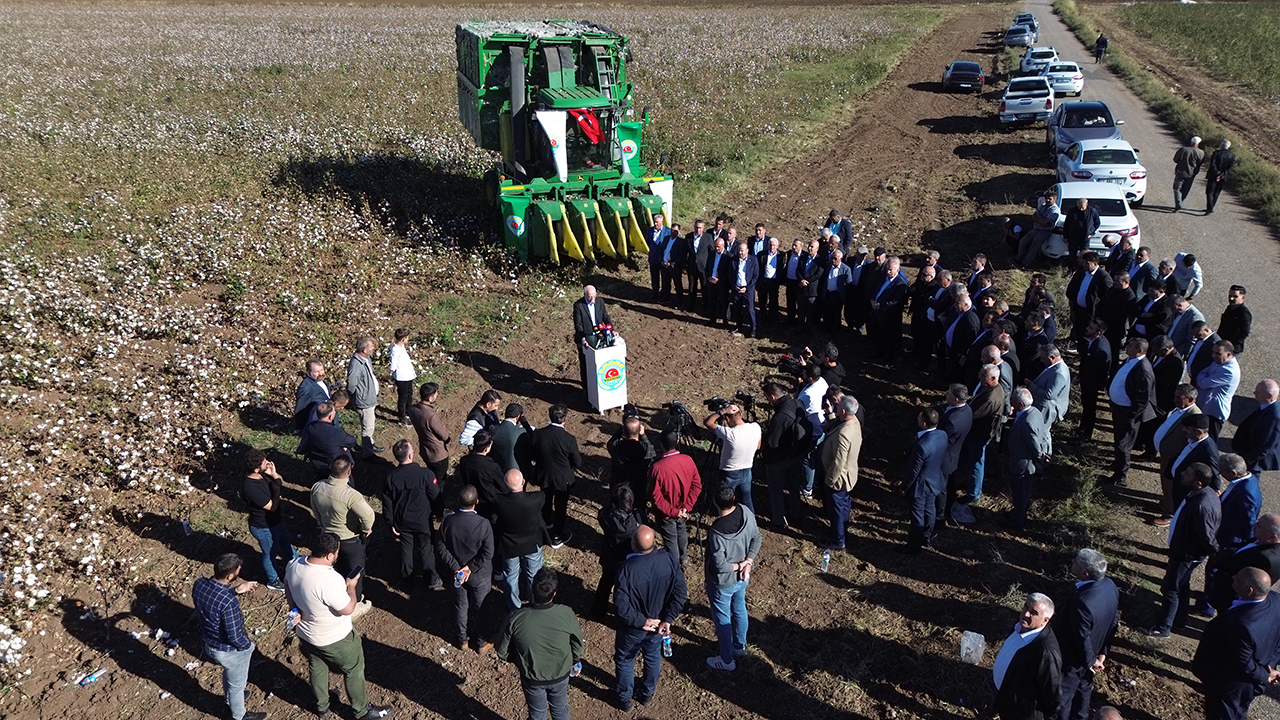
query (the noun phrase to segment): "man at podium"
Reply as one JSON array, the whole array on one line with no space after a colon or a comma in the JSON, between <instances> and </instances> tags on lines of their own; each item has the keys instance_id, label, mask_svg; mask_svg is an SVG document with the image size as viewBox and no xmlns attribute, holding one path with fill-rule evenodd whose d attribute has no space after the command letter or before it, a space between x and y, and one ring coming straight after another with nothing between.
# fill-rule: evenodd
<instances>
[{"instance_id":1,"label":"man at podium","mask_svg":"<svg viewBox=\"0 0 1280 720\"><path fill-rule=\"evenodd\" d=\"M585 351L588 343L588 337L594 334L596 327L601 324L612 325L612 321L605 306L603 299L598 298L596 288L591 285L586 285L583 290L583 297L574 302L573 309L574 337L579 359L580 379L585 392L587 388L587 363Z\"/></svg>"}]
</instances>

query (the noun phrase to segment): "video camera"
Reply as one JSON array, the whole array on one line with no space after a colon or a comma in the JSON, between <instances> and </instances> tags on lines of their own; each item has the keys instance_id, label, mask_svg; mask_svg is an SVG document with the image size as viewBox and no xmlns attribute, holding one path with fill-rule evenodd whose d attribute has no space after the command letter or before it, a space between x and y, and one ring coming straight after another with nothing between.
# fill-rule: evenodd
<instances>
[{"instance_id":1,"label":"video camera","mask_svg":"<svg viewBox=\"0 0 1280 720\"><path fill-rule=\"evenodd\" d=\"M684 435L692 435L696 428L696 422L686 405L677 400L665 403L661 407L668 412L668 429L673 429Z\"/></svg>"},{"instance_id":2,"label":"video camera","mask_svg":"<svg viewBox=\"0 0 1280 720\"><path fill-rule=\"evenodd\" d=\"M720 413L727 407L734 402L741 406L742 410L748 413L753 410L756 401L754 396L744 391L739 391L734 394L732 401L718 396L704 400L705 405L712 413Z\"/></svg>"},{"instance_id":3,"label":"video camera","mask_svg":"<svg viewBox=\"0 0 1280 720\"><path fill-rule=\"evenodd\" d=\"M710 411L714 413L721 413L730 403L730 401L721 397L717 396L704 400L705 407Z\"/></svg>"}]
</instances>

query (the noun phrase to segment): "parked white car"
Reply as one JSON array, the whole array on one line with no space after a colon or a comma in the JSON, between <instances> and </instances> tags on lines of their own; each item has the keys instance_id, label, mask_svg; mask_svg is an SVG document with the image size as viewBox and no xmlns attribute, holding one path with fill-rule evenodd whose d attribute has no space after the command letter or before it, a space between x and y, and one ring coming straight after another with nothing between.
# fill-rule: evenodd
<instances>
[{"instance_id":1,"label":"parked white car","mask_svg":"<svg viewBox=\"0 0 1280 720\"><path fill-rule=\"evenodd\" d=\"M1044 246L1041 253L1051 258L1060 258L1068 253L1067 245L1060 232L1065 219L1065 213L1082 197L1087 198L1090 205L1098 210L1100 218L1100 227L1089 240L1087 247L1104 258L1109 256L1110 250L1102 241L1102 236L1110 233L1128 237L1132 246L1137 247L1141 245L1140 227L1126 200L1124 191L1116 184L1081 181L1070 181L1053 185L1062 212L1057 223L1058 230Z\"/></svg>"},{"instance_id":2,"label":"parked white car","mask_svg":"<svg viewBox=\"0 0 1280 720\"><path fill-rule=\"evenodd\" d=\"M1021 73L1025 75L1039 75L1044 68L1059 61L1058 54L1052 46L1030 47L1022 57L1020 67Z\"/></svg>"},{"instance_id":3,"label":"parked white car","mask_svg":"<svg viewBox=\"0 0 1280 720\"><path fill-rule=\"evenodd\" d=\"M1053 113L1054 103L1054 93L1047 79L1041 76L1012 79L1006 88L998 109L999 119L1002 124L1034 122L1047 119Z\"/></svg>"},{"instance_id":4,"label":"parked white car","mask_svg":"<svg viewBox=\"0 0 1280 720\"><path fill-rule=\"evenodd\" d=\"M1082 92L1084 85L1084 77L1077 63L1071 62L1057 61L1046 66L1041 73L1044 77L1048 78L1053 89L1059 95L1074 95L1079 96Z\"/></svg>"},{"instance_id":5,"label":"parked white car","mask_svg":"<svg viewBox=\"0 0 1280 720\"><path fill-rule=\"evenodd\" d=\"M1141 206L1145 198L1147 179L1147 171L1137 158L1138 152L1126 140L1085 140L1070 145L1058 158L1057 175L1059 182L1085 181L1110 184L1120 188L1131 206Z\"/></svg>"}]
</instances>

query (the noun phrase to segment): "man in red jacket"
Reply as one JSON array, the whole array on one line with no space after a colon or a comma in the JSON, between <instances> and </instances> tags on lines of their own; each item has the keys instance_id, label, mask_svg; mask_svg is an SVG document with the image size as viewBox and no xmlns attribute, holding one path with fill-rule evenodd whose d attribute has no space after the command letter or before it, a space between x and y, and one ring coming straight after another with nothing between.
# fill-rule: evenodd
<instances>
[{"instance_id":1,"label":"man in red jacket","mask_svg":"<svg viewBox=\"0 0 1280 720\"><path fill-rule=\"evenodd\" d=\"M688 540L686 521L695 504L701 490L701 479L693 459L678 451L679 433L675 430L666 430L660 437L662 455L652 464L648 478L652 487L656 522L663 541L664 548L679 559L681 566L686 565Z\"/></svg>"}]
</instances>

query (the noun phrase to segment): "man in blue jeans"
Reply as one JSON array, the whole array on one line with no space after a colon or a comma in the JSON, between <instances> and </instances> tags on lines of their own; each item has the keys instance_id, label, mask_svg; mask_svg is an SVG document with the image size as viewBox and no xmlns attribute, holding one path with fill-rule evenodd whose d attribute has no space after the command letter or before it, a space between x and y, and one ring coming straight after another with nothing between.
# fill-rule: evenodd
<instances>
[{"instance_id":1,"label":"man in blue jeans","mask_svg":"<svg viewBox=\"0 0 1280 720\"><path fill-rule=\"evenodd\" d=\"M248 521L249 531L257 541L262 552L262 563L267 587L278 592L284 592L284 586L274 565L274 557L279 556L288 562L299 556L294 548L291 535L282 517L280 497L283 478L277 473L274 465L260 449L250 449L245 456L247 475L241 489L241 497L248 509Z\"/></svg>"},{"instance_id":2,"label":"man in blue jeans","mask_svg":"<svg viewBox=\"0 0 1280 720\"><path fill-rule=\"evenodd\" d=\"M223 686L226 701L230 708L232 720L264 720L268 715L264 712L247 712L245 706L245 691L251 658L255 648L245 629L243 615L236 596L254 590L259 584L255 582L243 582L233 589L230 585L238 579L242 561L238 554L228 553L218 557L214 564L212 577L203 577L195 581L192 593L194 603L203 623L203 639L205 651L223 670Z\"/></svg>"},{"instance_id":3,"label":"man in blue jeans","mask_svg":"<svg viewBox=\"0 0 1280 720\"><path fill-rule=\"evenodd\" d=\"M505 590L509 610L514 611L522 607L522 593L527 596L536 575L543 568L543 545L552 542L544 522L542 512L545 493L529 493L525 491L526 480L519 468L506 472L505 481L510 492L495 499L494 554L498 559L497 566L499 581Z\"/></svg>"},{"instance_id":4,"label":"man in blue jeans","mask_svg":"<svg viewBox=\"0 0 1280 720\"><path fill-rule=\"evenodd\" d=\"M499 657L515 665L519 673L530 720L547 720L549 711L552 720L569 720L567 693L569 679L581 673L577 665L585 646L581 626L572 610L567 606L553 603L558 587L558 574L550 568L542 568L535 576L532 589L532 604L508 615L499 631L496 648Z\"/></svg>"},{"instance_id":5,"label":"man in blue jeans","mask_svg":"<svg viewBox=\"0 0 1280 720\"><path fill-rule=\"evenodd\" d=\"M670 637L671 625L687 603L687 588L683 572L675 556L667 552L655 552L656 542L654 529L641 524L632 537L632 553L618 568L614 596L618 622L615 639L616 699L619 707L625 712L632 711L632 697L643 706L648 706L653 699L661 669L661 647L664 637ZM643 654L644 672L639 688L635 688L634 666L636 657Z\"/></svg>"},{"instance_id":6,"label":"man in blue jeans","mask_svg":"<svg viewBox=\"0 0 1280 720\"><path fill-rule=\"evenodd\" d=\"M729 404L704 419L704 427L712 431L721 444L721 452L719 468L725 485L733 488L740 502L754 513L754 507L751 491L752 481L752 470L755 454L762 444L762 430L760 424L746 421L738 404Z\"/></svg>"},{"instance_id":7,"label":"man in blue jeans","mask_svg":"<svg viewBox=\"0 0 1280 720\"><path fill-rule=\"evenodd\" d=\"M718 515L709 528L705 549L706 585L719 646L719 654L708 658L707 665L715 670L732 671L736 669L736 659L746 654L748 619L745 602L745 594L754 561L761 547L762 539L753 513L743 505L738 504L731 488L721 484L714 499Z\"/></svg>"}]
</instances>

